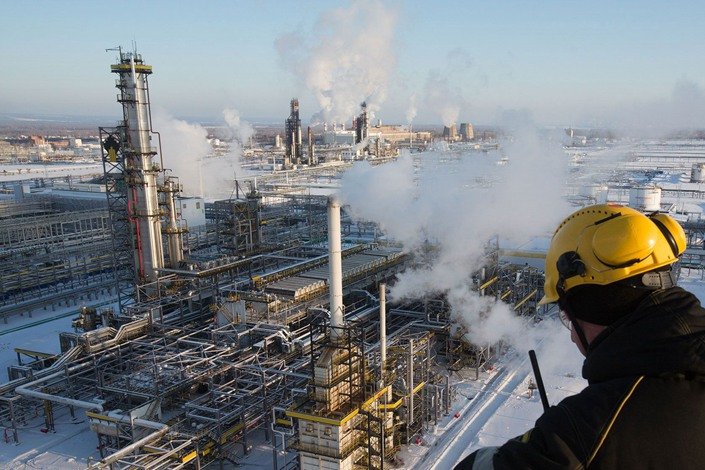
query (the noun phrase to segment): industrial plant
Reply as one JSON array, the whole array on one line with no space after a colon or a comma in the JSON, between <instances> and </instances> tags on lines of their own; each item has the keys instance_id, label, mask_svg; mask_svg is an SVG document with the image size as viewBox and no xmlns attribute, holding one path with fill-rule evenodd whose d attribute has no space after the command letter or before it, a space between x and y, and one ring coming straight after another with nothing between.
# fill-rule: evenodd
<instances>
[{"instance_id":1,"label":"industrial plant","mask_svg":"<svg viewBox=\"0 0 705 470\"><path fill-rule=\"evenodd\" d=\"M431 142L430 132L413 132L410 127L373 125L366 102L349 128L327 125L317 136L310 126L303 137L298 98L291 100L281 147L274 144L267 161L272 171L232 182L232 197L210 201L189 199L203 214L204 224L187 215L179 177L164 165L160 130L153 128L148 78L154 71L137 53L118 50L118 60L111 67L124 117L117 125L98 129L103 174L99 181L77 182L63 195L58 180L51 195L34 194L20 186L0 208L0 243L4 269L0 276L0 317L71 305L74 331L60 333L61 354L17 349L22 361L8 369L8 380L0 385L0 420L7 442L20 443L28 423L38 422L49 434L61 426L55 417L66 416L92 431L100 457L87 463L89 468L132 469L227 468L244 463L257 446L267 446L272 469L363 469L406 468L399 450L418 441L450 413L458 399L452 373L467 370L479 377L507 349L501 342L476 344L469 341L466 328L453 320L449 303L443 292L413 300L388 302L387 293L401 272L424 264L435 253L432 239L422 255L407 252L375 223L354 218L330 188L354 162L363 158L376 165L397 158L402 149L419 150ZM705 150L651 146L637 152L621 173L599 165L599 151L588 154L580 147L567 147L575 169L567 194L575 205L618 200L646 211L678 209L668 198L703 195ZM531 325L551 314L538 308L544 281L542 270L531 262L541 254L502 247L497 236L484 241L483 263L466 282L477 295L501 302ZM682 265L703 268L705 220L681 213L691 243ZM466 146L475 138L472 124L462 122L459 135L454 125L445 127L444 140ZM658 178L686 166L692 170L687 183L676 185ZM100 296L116 300L96 306L80 307ZM664 171L647 175L656 159ZM590 158L598 160L588 173L581 170ZM478 153L496 148L477 144Z\"/></svg>"},{"instance_id":2,"label":"industrial plant","mask_svg":"<svg viewBox=\"0 0 705 470\"><path fill-rule=\"evenodd\" d=\"M384 236L375 223L352 220L335 196L311 194L309 188L322 179L336 178L356 158L388 159L399 151L371 127L365 102L353 124L351 142L317 143L309 127L305 151L297 98L292 100L285 128L285 150L273 160L283 170L234 184L233 198L204 204L208 230L192 230L183 216L179 179L164 167L159 130L152 128L148 78L154 70L137 54L120 50L117 63L112 66L124 119L116 126L99 128L104 173L97 198L21 197L3 207L3 254L9 262L31 255L32 265L2 277L4 315L71 303L76 306L100 292L116 296L117 303L74 313L74 332L60 333L61 355L19 350L26 362L10 367L9 380L0 387L0 421L15 442L22 441L22 427L41 416L47 433L56 429L55 415L67 412L75 419L85 414L101 455L89 468L191 468L238 463L249 454L255 441L270 444L274 468L400 468L396 453L448 413L454 396L447 371L467 367L481 369L493 353L488 345L470 345L451 324L448 306L442 295L404 304L387 304L385 287L401 271L419 261ZM485 267L474 277L475 289L485 295L496 296L513 305L518 315L534 315L542 277L535 267L500 265L498 247L488 241ZM401 141L414 140L409 130Z\"/></svg>"}]
</instances>

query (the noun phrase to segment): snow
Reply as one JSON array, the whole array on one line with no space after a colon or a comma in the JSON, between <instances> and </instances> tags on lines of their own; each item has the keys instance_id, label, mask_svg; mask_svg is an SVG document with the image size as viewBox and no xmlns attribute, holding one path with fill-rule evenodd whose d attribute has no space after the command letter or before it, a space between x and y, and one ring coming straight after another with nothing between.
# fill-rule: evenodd
<instances>
[{"instance_id":1,"label":"snow","mask_svg":"<svg viewBox=\"0 0 705 470\"><path fill-rule=\"evenodd\" d=\"M45 177L79 176L92 175L102 175L103 171L102 164L98 163L68 164L44 164L28 163L26 164L6 164L0 165L0 182L24 180L30 180Z\"/></svg>"}]
</instances>

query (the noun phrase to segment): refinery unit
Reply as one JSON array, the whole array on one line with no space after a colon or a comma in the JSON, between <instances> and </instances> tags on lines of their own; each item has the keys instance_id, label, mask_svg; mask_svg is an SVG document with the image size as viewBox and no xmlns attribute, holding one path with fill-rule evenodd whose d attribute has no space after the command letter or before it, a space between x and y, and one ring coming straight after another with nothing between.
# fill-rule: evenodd
<instances>
[{"instance_id":1,"label":"refinery unit","mask_svg":"<svg viewBox=\"0 0 705 470\"><path fill-rule=\"evenodd\" d=\"M331 469L404 468L397 454L448 415L457 397L451 374L468 369L477 376L503 352L503 344L471 344L464 328L455 323L443 294L402 302L387 302L387 290L401 271L425 262L385 237L376 224L352 219L335 196L311 194L310 187L324 187L359 158L379 162L396 157L398 147L419 145L431 137L393 126L372 126L366 102L349 130L326 127L318 139L309 127L303 140L299 101L292 98L282 148L272 150L272 167L281 170L234 182L233 196L205 204L206 228L194 228L185 220L178 177L164 168L159 131L152 128L148 78L153 70L138 54L119 50L117 63L111 66L124 116L118 126L99 128L104 173L97 198L25 196L18 190L15 201L0 206L0 241L5 259L0 277L0 316L105 296L118 298L112 305L79 309L72 332L60 333L61 354L16 351L32 360L9 367L9 381L0 385L0 424L6 428L6 440L21 442L26 424L41 419L48 433L63 425L55 417L68 415L92 430L101 457L88 468L177 469L240 465L257 445L269 446L272 468ZM677 204L662 202L685 195L700 197L705 176L705 154L652 147L635 156L623 173L593 163L584 171L582 149L572 149L576 169L567 194L572 203L622 202L645 211L678 210ZM496 237L485 244L483 266L467 281L478 294L502 301L530 324L546 313L537 309L544 282L542 271L524 260L537 254L502 250ZM702 268L705 251L705 220L679 212L690 241L682 265ZM691 186L658 180L651 158L671 171L688 168ZM447 141L472 140L473 125L462 123L459 139L454 125L448 128Z\"/></svg>"},{"instance_id":2,"label":"refinery unit","mask_svg":"<svg viewBox=\"0 0 705 470\"><path fill-rule=\"evenodd\" d=\"M16 305L30 298L45 305L96 295L101 289L118 297L112 308L82 308L73 323L75 331L60 333L61 355L22 351L33 360L9 368L9 382L0 385L0 421L17 443L27 422L42 416L47 433L55 429L57 413L86 416L102 457L90 468L198 468L213 464L236 463L252 451L253 442L267 442L272 447L274 468L379 468L399 466L395 453L447 414L454 396L447 371L470 366L478 370L491 358L493 345L471 345L451 326L450 311L442 295L404 304L387 304L385 285L393 282L396 274L417 261L381 235L376 224L352 221L335 197L311 195L302 188L319 178L332 178L344 168L326 147L319 162L309 128L307 153L303 149L297 99L292 100L282 167L306 166L295 173L273 174L245 184L235 183L234 197L208 204L211 231L193 233L180 215L178 178L164 170L159 133L152 129L148 79L153 70L138 54L119 51L119 62L112 66L124 118L117 126L100 128L106 206L62 213L41 198L23 202L22 207L37 213L19 223L9 217L1 228L5 244L33 253L46 246L46 259L34 257L26 277L11 275L2 278L3 302ZM519 315L534 315L542 278L540 272L528 266L500 265L497 245L487 244L486 267L473 278L476 291L510 302ZM381 155L381 139L370 139L369 120L364 102L349 151L358 155ZM53 295L41 297L48 284ZM5 210L18 210L20 201Z\"/></svg>"}]
</instances>

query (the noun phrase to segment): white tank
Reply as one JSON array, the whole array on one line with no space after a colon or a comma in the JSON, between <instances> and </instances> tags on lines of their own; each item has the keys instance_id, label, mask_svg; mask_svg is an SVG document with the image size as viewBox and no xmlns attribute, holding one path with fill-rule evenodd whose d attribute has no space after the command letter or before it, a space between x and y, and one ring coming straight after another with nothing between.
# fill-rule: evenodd
<instances>
[{"instance_id":1,"label":"white tank","mask_svg":"<svg viewBox=\"0 0 705 470\"><path fill-rule=\"evenodd\" d=\"M642 186L640 187L635 187L630 189L629 196L629 204L632 208L646 212L657 211L661 209L661 188L656 186Z\"/></svg>"},{"instance_id":2,"label":"white tank","mask_svg":"<svg viewBox=\"0 0 705 470\"><path fill-rule=\"evenodd\" d=\"M691 178L690 182L699 183L705 182L705 163L697 163L693 165L691 171Z\"/></svg>"},{"instance_id":3,"label":"white tank","mask_svg":"<svg viewBox=\"0 0 705 470\"><path fill-rule=\"evenodd\" d=\"M605 204L608 199L609 187L605 185L597 184L591 184L583 186L579 189L579 195L584 197L593 199L597 204Z\"/></svg>"}]
</instances>

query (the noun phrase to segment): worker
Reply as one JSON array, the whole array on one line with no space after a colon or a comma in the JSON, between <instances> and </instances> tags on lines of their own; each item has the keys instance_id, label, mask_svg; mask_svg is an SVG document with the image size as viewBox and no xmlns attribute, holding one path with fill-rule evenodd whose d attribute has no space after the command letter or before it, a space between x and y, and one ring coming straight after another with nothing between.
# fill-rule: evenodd
<instances>
[{"instance_id":1,"label":"worker","mask_svg":"<svg viewBox=\"0 0 705 470\"><path fill-rule=\"evenodd\" d=\"M585 356L582 373L588 384L583 391L546 410L531 430L499 447L480 448L456 465L455 470L522 469L699 469L705 468L705 451L702 444L705 437L705 311L695 296L675 285L673 266L685 249L686 237L680 225L668 215L659 213L645 215L631 208L615 205L593 205L576 211L561 223L553 236L546 258L544 295L539 304L557 303L563 318L571 331L571 339Z\"/></svg>"}]
</instances>

